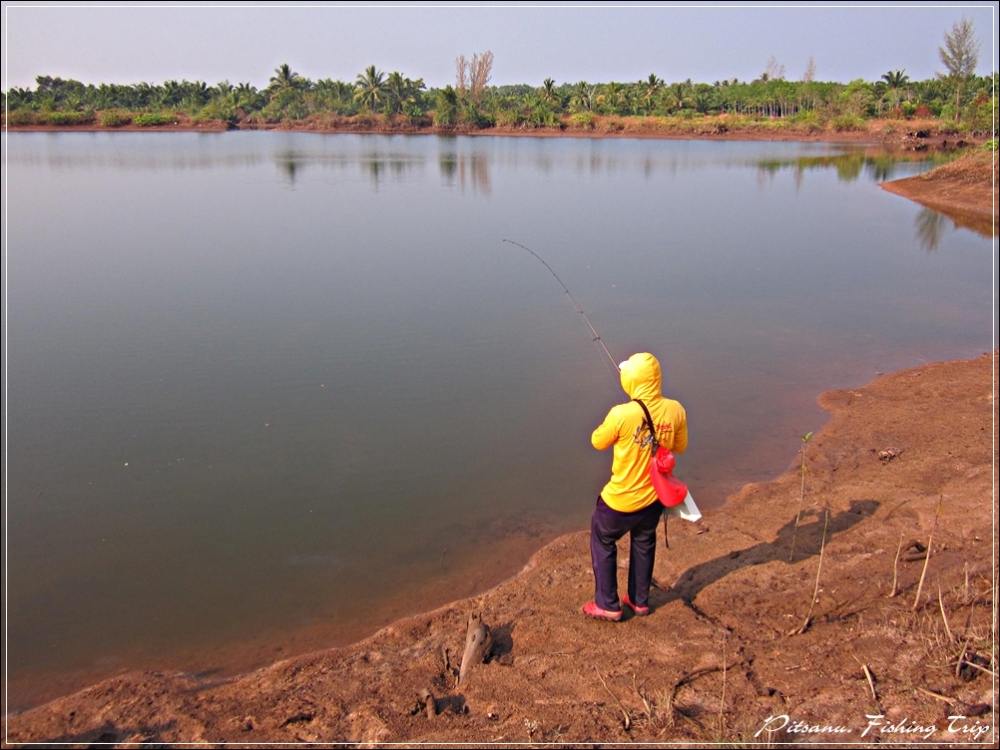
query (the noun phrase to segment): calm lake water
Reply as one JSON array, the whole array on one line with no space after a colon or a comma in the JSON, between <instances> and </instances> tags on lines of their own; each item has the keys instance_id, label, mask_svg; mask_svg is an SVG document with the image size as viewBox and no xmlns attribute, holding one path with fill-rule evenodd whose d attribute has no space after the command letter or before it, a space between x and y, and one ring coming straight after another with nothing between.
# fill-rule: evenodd
<instances>
[{"instance_id":1,"label":"calm lake water","mask_svg":"<svg viewBox=\"0 0 1000 750\"><path fill-rule=\"evenodd\" d=\"M557 533L585 526L611 457L591 450L589 432L623 394L560 288L535 259L500 239L516 239L543 254L581 301L618 359L645 349L662 357L667 391L688 407L692 446L678 468L704 506L714 508L740 483L770 477L793 461L800 434L824 422L814 399L824 389L862 384L881 371L983 352L992 347L991 242L878 187L877 181L922 171L928 163L894 163L824 144L468 137L397 137L244 132L219 134L5 134L7 173L9 699L22 707L125 668L155 666L213 674L249 667L300 650L353 640L390 620L480 590L519 569L532 550Z\"/></svg>"}]
</instances>

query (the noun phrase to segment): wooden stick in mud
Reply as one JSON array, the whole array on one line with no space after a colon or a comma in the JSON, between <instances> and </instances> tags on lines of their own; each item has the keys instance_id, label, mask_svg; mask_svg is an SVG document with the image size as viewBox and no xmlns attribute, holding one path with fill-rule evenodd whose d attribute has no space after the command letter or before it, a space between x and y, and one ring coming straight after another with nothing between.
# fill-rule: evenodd
<instances>
[{"instance_id":1,"label":"wooden stick in mud","mask_svg":"<svg viewBox=\"0 0 1000 750\"><path fill-rule=\"evenodd\" d=\"M963 662L959 662L960 666L967 666L986 673L994 677L998 674L993 670L973 662L969 661Z\"/></svg>"},{"instance_id":2,"label":"wooden stick in mud","mask_svg":"<svg viewBox=\"0 0 1000 750\"><path fill-rule=\"evenodd\" d=\"M898 593L898 564L902 547L903 539L903 534L901 531L893 565L893 576L891 589L887 598L894 598Z\"/></svg>"},{"instance_id":3,"label":"wooden stick in mud","mask_svg":"<svg viewBox=\"0 0 1000 750\"><path fill-rule=\"evenodd\" d=\"M634 671L632 676L633 680L633 687L643 704L647 719L652 720L653 718L653 710L650 703L637 684L637 677Z\"/></svg>"},{"instance_id":4,"label":"wooden stick in mud","mask_svg":"<svg viewBox=\"0 0 1000 750\"><path fill-rule=\"evenodd\" d=\"M622 702L613 691L612 691L596 666L594 668L597 675L604 688L617 704L623 715L623 727L625 731L629 731L631 727L631 717L628 711Z\"/></svg>"},{"instance_id":5,"label":"wooden stick in mud","mask_svg":"<svg viewBox=\"0 0 1000 750\"><path fill-rule=\"evenodd\" d=\"M805 477L806 473L805 454L806 445L811 438L813 433L809 432L801 436L800 457L800 473L801 477L800 488L800 497L793 532L789 556L789 562L793 561L796 544L796 538L800 523L805 491Z\"/></svg>"},{"instance_id":6,"label":"wooden stick in mud","mask_svg":"<svg viewBox=\"0 0 1000 750\"><path fill-rule=\"evenodd\" d=\"M829 508L824 509L824 524L819 558L815 582L809 608L805 618L801 626L797 629L790 632L789 635L796 635L803 634L809 627L811 623L813 611L818 594L825 547L825 541L828 529L829 515Z\"/></svg>"},{"instance_id":7,"label":"wooden stick in mud","mask_svg":"<svg viewBox=\"0 0 1000 750\"><path fill-rule=\"evenodd\" d=\"M872 696L876 703L876 705L879 705L879 700L876 691L874 677L866 663L862 662L857 656L852 653L852 656L861 667L864 675L869 685Z\"/></svg>"},{"instance_id":8,"label":"wooden stick in mud","mask_svg":"<svg viewBox=\"0 0 1000 750\"><path fill-rule=\"evenodd\" d=\"M943 493L939 498L935 511L934 520L927 545L925 558L915 598L912 607L914 611L918 608L924 582L927 570L932 553L932 544L938 521L943 497Z\"/></svg>"},{"instance_id":9,"label":"wooden stick in mud","mask_svg":"<svg viewBox=\"0 0 1000 750\"><path fill-rule=\"evenodd\" d=\"M955 699L949 697L933 691L917 686L914 689L928 696L949 704L955 704Z\"/></svg>"},{"instance_id":10,"label":"wooden stick in mud","mask_svg":"<svg viewBox=\"0 0 1000 750\"><path fill-rule=\"evenodd\" d=\"M725 738L725 706L726 694L727 672L726 664L727 654L727 639L728 633L724 631L723 636L723 640L722 659L723 663L722 676L722 683L719 720L720 730L720 736Z\"/></svg>"},{"instance_id":11,"label":"wooden stick in mud","mask_svg":"<svg viewBox=\"0 0 1000 750\"><path fill-rule=\"evenodd\" d=\"M483 623L479 613L470 613L467 627L466 642L460 667L458 684L465 684L468 676L473 667L484 662L492 646L492 635L488 626Z\"/></svg>"},{"instance_id":12,"label":"wooden stick in mud","mask_svg":"<svg viewBox=\"0 0 1000 750\"><path fill-rule=\"evenodd\" d=\"M963 642L956 661L955 670L955 677L959 679L964 658L970 642L970 636L967 636Z\"/></svg>"},{"instance_id":13,"label":"wooden stick in mud","mask_svg":"<svg viewBox=\"0 0 1000 750\"><path fill-rule=\"evenodd\" d=\"M941 614L949 642L953 642L955 640L951 630L949 624L944 607L941 588L939 583L938 588L938 601Z\"/></svg>"}]
</instances>

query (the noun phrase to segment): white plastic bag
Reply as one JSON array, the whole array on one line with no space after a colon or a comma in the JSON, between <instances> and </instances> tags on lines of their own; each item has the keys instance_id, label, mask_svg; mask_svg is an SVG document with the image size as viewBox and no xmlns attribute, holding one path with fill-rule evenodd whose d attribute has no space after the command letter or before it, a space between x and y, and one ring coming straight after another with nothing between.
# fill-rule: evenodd
<instances>
[{"instance_id":1,"label":"white plastic bag","mask_svg":"<svg viewBox=\"0 0 1000 750\"><path fill-rule=\"evenodd\" d=\"M670 508L665 508L664 512L690 522L698 522L702 517L702 515L689 491L686 496L683 502Z\"/></svg>"}]
</instances>

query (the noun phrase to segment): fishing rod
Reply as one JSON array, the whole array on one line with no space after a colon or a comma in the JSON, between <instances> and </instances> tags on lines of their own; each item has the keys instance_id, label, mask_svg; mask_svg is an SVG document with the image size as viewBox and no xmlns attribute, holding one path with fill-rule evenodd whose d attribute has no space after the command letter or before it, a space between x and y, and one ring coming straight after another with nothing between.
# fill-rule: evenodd
<instances>
[{"instance_id":1,"label":"fishing rod","mask_svg":"<svg viewBox=\"0 0 1000 750\"><path fill-rule=\"evenodd\" d=\"M593 325L583 308L576 299L567 286L548 262L532 249L518 242L505 238L501 241L521 248L536 258L558 282L576 310L580 315L591 332L594 342L598 344L617 375L620 370L619 365L608 349L601 336Z\"/></svg>"}]
</instances>

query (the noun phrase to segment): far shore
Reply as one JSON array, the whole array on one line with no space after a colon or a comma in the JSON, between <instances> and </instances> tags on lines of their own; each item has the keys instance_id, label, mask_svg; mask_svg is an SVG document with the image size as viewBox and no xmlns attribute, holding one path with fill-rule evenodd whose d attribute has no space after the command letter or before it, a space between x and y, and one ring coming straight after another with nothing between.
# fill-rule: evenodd
<instances>
[{"instance_id":1,"label":"far shore","mask_svg":"<svg viewBox=\"0 0 1000 750\"><path fill-rule=\"evenodd\" d=\"M5 125L7 132L183 132L216 133L239 131L303 132L321 134L473 136L600 139L611 138L672 140L775 141L797 141L863 145L918 152L930 150L950 150L984 142L982 136L941 131L939 122L932 120L869 120L860 129L840 130L832 128L800 127L778 120L729 125L724 118L706 118L687 121L663 123L656 118L597 116L590 127L580 127L565 123L560 127L529 128L496 126L481 128L456 127L446 128L426 123L372 121L368 118L338 118L333 121L311 120L269 124L238 123L233 125L222 121L195 121L179 117L175 123L152 126L140 126L129 124L113 127L92 123L76 125Z\"/></svg>"}]
</instances>

